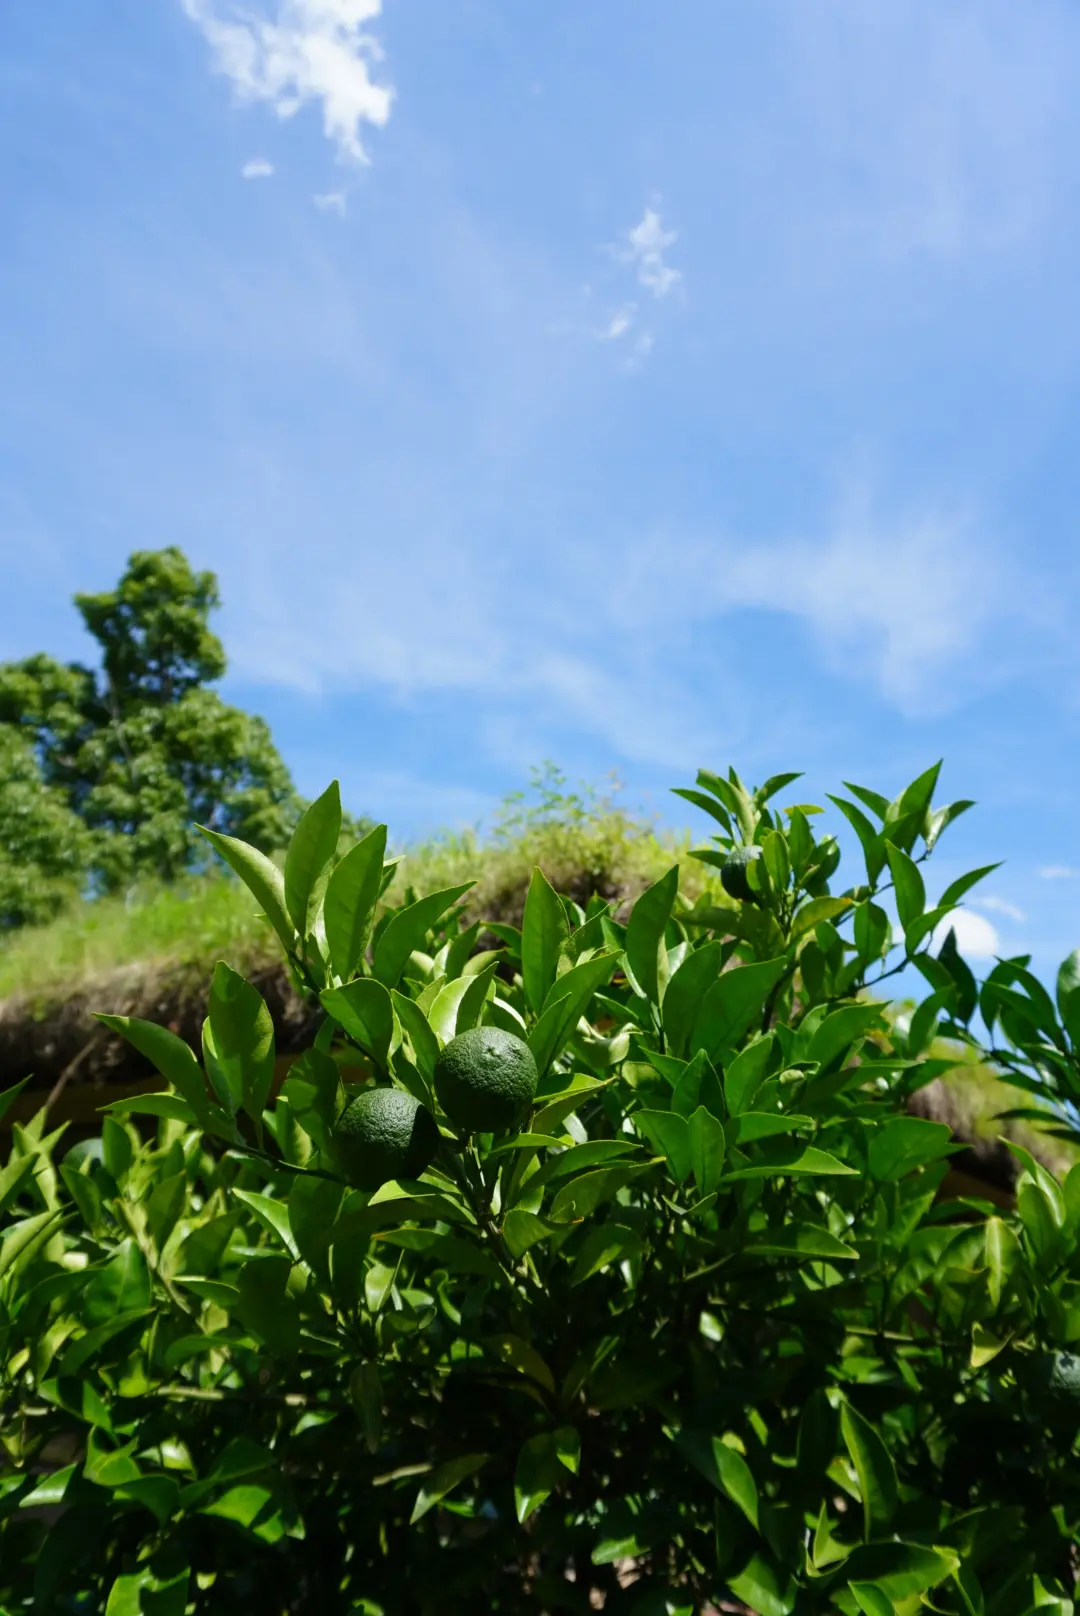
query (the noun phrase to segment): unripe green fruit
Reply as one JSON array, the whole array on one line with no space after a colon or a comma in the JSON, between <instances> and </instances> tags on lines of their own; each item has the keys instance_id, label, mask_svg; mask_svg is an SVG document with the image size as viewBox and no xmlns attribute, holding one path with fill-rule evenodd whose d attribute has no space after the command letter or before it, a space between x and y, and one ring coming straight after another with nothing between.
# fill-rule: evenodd
<instances>
[{"instance_id":1,"label":"unripe green fruit","mask_svg":"<svg viewBox=\"0 0 1080 1616\"><path fill-rule=\"evenodd\" d=\"M447 1044L438 1057L433 1075L437 1096L448 1117L462 1133L485 1133L515 1129L520 1125L532 1104L538 1081L538 1072L530 1049L520 1038L501 1029L488 1026L467 1030Z\"/></svg>"},{"instance_id":2,"label":"unripe green fruit","mask_svg":"<svg viewBox=\"0 0 1080 1616\"><path fill-rule=\"evenodd\" d=\"M747 873L749 865L761 856L763 850L758 846L748 846L735 849L722 866L720 874L721 882L728 895L741 901L750 901L755 896L750 886Z\"/></svg>"},{"instance_id":3,"label":"unripe green fruit","mask_svg":"<svg viewBox=\"0 0 1080 1616\"><path fill-rule=\"evenodd\" d=\"M360 1189L373 1191L389 1180L417 1178L431 1164L440 1141L439 1130L430 1111L405 1090L385 1086L363 1091L349 1104L338 1120L333 1136L333 1143L340 1167L350 1182Z\"/></svg>"},{"instance_id":4,"label":"unripe green fruit","mask_svg":"<svg viewBox=\"0 0 1080 1616\"><path fill-rule=\"evenodd\" d=\"M1039 1391L1054 1405L1063 1409L1067 1407L1076 1415L1080 1415L1080 1356L1067 1352L1048 1352L1040 1355L1035 1367L1035 1383Z\"/></svg>"}]
</instances>

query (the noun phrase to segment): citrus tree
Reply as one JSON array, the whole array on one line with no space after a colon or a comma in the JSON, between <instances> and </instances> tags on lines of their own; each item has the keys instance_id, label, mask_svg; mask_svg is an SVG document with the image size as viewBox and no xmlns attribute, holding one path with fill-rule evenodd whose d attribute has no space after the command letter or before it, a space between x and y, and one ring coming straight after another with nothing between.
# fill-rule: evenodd
<instances>
[{"instance_id":1,"label":"citrus tree","mask_svg":"<svg viewBox=\"0 0 1080 1616\"><path fill-rule=\"evenodd\" d=\"M841 890L839 845L810 804L775 805L798 777L783 775L750 792L737 777L702 772L688 797L714 819L715 887L691 906L674 867L623 916L563 899L535 872L520 927L463 923L460 885L390 906L384 826L340 856L336 786L302 815L282 871L244 842L207 832L277 933L297 983L324 1011L315 1040L279 1084L270 1014L251 983L219 963L198 1052L152 1023L102 1016L152 1062L169 1086L106 1115L100 1138L64 1151L41 1115L15 1135L0 1181L0 1349L4 1466L0 1489L0 1600L7 1611L433 1613L438 1611L704 1613L721 1601L772 1616L817 1611L1017 1616L1050 1607L1070 1616L1080 1502L1077 1479L1080 1176L1062 1185L1026 1156L1017 1217L937 1197L952 1148L946 1127L905 1114L906 1097L942 1071L926 1052L941 1031L968 1038L978 987L941 924L984 872L971 872L927 906L923 869L960 805L934 809L935 769L892 802L860 788L835 801L859 837L863 869ZM893 1018L881 984L912 962L931 990L909 1019Z\"/></svg>"}]
</instances>

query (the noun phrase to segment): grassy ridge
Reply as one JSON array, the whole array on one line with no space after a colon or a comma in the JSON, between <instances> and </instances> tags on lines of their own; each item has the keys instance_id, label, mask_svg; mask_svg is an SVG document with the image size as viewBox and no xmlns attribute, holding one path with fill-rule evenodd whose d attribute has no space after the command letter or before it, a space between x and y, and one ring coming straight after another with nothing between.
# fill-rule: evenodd
<instances>
[{"instance_id":1,"label":"grassy ridge","mask_svg":"<svg viewBox=\"0 0 1080 1616\"><path fill-rule=\"evenodd\" d=\"M468 907L477 918L518 920L531 869L539 863L556 888L584 899L595 889L616 901L633 897L677 861L683 869L682 888L691 896L702 889L705 867L689 858L690 836L663 832L620 807L610 795L565 792L561 778L550 771L538 777L531 794L509 797L489 834L472 831L445 833L407 848L388 896L399 903L410 885L420 892L476 880ZM130 967L190 970L193 978L208 976L215 959L225 958L240 972L279 962L281 950L272 932L257 916L250 893L229 877L213 874L172 885L144 885L125 896L77 903L50 924L13 933L0 944L0 1001L22 999L43 1008L62 1000L81 985Z\"/></svg>"}]
</instances>

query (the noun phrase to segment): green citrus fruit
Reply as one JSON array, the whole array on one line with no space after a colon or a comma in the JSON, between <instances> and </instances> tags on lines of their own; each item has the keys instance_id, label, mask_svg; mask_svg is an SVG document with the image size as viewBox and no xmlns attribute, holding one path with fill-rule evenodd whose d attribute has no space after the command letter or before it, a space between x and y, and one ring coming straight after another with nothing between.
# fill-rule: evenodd
<instances>
[{"instance_id":1,"label":"green citrus fruit","mask_svg":"<svg viewBox=\"0 0 1080 1616\"><path fill-rule=\"evenodd\" d=\"M754 896L748 880L748 868L751 863L761 856L762 849L758 846L750 846L734 849L721 868L721 882L728 895L739 900L746 901L751 900Z\"/></svg>"},{"instance_id":2,"label":"green citrus fruit","mask_svg":"<svg viewBox=\"0 0 1080 1616\"><path fill-rule=\"evenodd\" d=\"M375 1190L388 1180L417 1178L431 1164L440 1140L438 1128L430 1111L407 1092L387 1085L363 1091L345 1108L334 1130L333 1141L342 1170L351 1183L364 1190Z\"/></svg>"},{"instance_id":3,"label":"green citrus fruit","mask_svg":"<svg viewBox=\"0 0 1080 1616\"><path fill-rule=\"evenodd\" d=\"M1041 1356L1037 1363L1036 1376L1038 1385L1050 1401L1060 1406L1073 1405L1074 1409L1080 1409L1080 1356L1066 1352L1049 1352Z\"/></svg>"},{"instance_id":4,"label":"green citrus fruit","mask_svg":"<svg viewBox=\"0 0 1080 1616\"><path fill-rule=\"evenodd\" d=\"M434 1077L436 1093L448 1117L463 1133L504 1131L518 1127L528 1111L536 1091L538 1072L530 1049L520 1038L499 1028L487 1026L471 1029L453 1039L441 1052L436 1063Z\"/></svg>"}]
</instances>

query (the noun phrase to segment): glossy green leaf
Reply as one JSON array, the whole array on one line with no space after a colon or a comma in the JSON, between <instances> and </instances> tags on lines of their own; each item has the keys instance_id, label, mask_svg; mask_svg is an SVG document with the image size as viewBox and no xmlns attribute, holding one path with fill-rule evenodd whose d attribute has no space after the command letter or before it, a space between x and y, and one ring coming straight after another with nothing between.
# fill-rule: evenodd
<instances>
[{"instance_id":1,"label":"glossy green leaf","mask_svg":"<svg viewBox=\"0 0 1080 1616\"><path fill-rule=\"evenodd\" d=\"M825 921L832 921L847 913L853 907L851 898L826 896L812 899L801 906L795 915L791 929L791 940L795 941L812 931L817 925Z\"/></svg>"},{"instance_id":2,"label":"glossy green leaf","mask_svg":"<svg viewBox=\"0 0 1080 1616\"><path fill-rule=\"evenodd\" d=\"M1061 1019L1074 1050L1080 1049L1080 949L1077 949L1063 961L1057 974L1056 985L1056 1003Z\"/></svg>"},{"instance_id":3,"label":"glossy green leaf","mask_svg":"<svg viewBox=\"0 0 1080 1616\"><path fill-rule=\"evenodd\" d=\"M145 1258L134 1240L129 1239L121 1243L112 1259L101 1270L88 1275L82 1301L81 1314L86 1323L93 1327L109 1320L122 1313L143 1311L148 1308L151 1300L151 1282Z\"/></svg>"},{"instance_id":4,"label":"glossy green leaf","mask_svg":"<svg viewBox=\"0 0 1080 1616\"><path fill-rule=\"evenodd\" d=\"M176 1094L161 1092L150 1092L145 1094L119 1099L101 1107L101 1112L118 1117L135 1114L153 1116L179 1121L189 1126L195 1126L199 1120L191 1107Z\"/></svg>"},{"instance_id":5,"label":"glossy green leaf","mask_svg":"<svg viewBox=\"0 0 1080 1616\"><path fill-rule=\"evenodd\" d=\"M814 1032L807 1051L807 1058L818 1063L823 1068L830 1067L861 1041L881 1019L881 1009L879 1005L859 1003L843 1006L827 1015Z\"/></svg>"},{"instance_id":6,"label":"glossy green leaf","mask_svg":"<svg viewBox=\"0 0 1080 1616\"><path fill-rule=\"evenodd\" d=\"M553 1059L562 1051L596 992L609 981L615 962L613 955L598 955L575 966L556 979L548 995L543 1012L529 1034L527 1040L542 1079Z\"/></svg>"},{"instance_id":7,"label":"glossy green leaf","mask_svg":"<svg viewBox=\"0 0 1080 1616\"><path fill-rule=\"evenodd\" d=\"M403 1031L411 1043L417 1065L427 1084L432 1082L439 1051L439 1042L428 1019L416 1001L394 989L391 994L393 1007Z\"/></svg>"},{"instance_id":8,"label":"glossy green leaf","mask_svg":"<svg viewBox=\"0 0 1080 1616\"><path fill-rule=\"evenodd\" d=\"M658 1154L667 1158L673 1175L681 1183L690 1175L692 1164L689 1129L686 1119L670 1111L641 1110L634 1113L632 1119L635 1127Z\"/></svg>"},{"instance_id":9,"label":"glossy green leaf","mask_svg":"<svg viewBox=\"0 0 1080 1616\"><path fill-rule=\"evenodd\" d=\"M863 1507L865 1537L868 1541L877 1531L886 1528L897 1508L898 1488L895 1467L884 1441L877 1430L846 1400L841 1408L840 1420L842 1436L858 1478Z\"/></svg>"},{"instance_id":10,"label":"glossy green leaf","mask_svg":"<svg viewBox=\"0 0 1080 1616\"><path fill-rule=\"evenodd\" d=\"M145 1020L124 1016L95 1013L95 1019L121 1036L145 1057L176 1090L197 1117L205 1119L207 1112L207 1095L203 1072L193 1052L185 1042L167 1029Z\"/></svg>"},{"instance_id":11,"label":"glossy green leaf","mask_svg":"<svg viewBox=\"0 0 1080 1616\"><path fill-rule=\"evenodd\" d=\"M664 937L678 890L680 868L676 865L637 899L628 922L626 934L626 957L635 982L652 1005L659 1007L667 986L668 968Z\"/></svg>"},{"instance_id":12,"label":"glossy green leaf","mask_svg":"<svg viewBox=\"0 0 1080 1616\"><path fill-rule=\"evenodd\" d=\"M576 1254L570 1278L571 1287L579 1285L616 1262L638 1255L643 1248L641 1237L632 1230L616 1223L607 1223L589 1231Z\"/></svg>"},{"instance_id":13,"label":"glossy green leaf","mask_svg":"<svg viewBox=\"0 0 1080 1616\"><path fill-rule=\"evenodd\" d=\"M725 1131L719 1120L699 1105L687 1122L687 1140L691 1170L700 1195L707 1196L717 1189L722 1175L726 1149Z\"/></svg>"},{"instance_id":14,"label":"glossy green leaf","mask_svg":"<svg viewBox=\"0 0 1080 1616\"><path fill-rule=\"evenodd\" d=\"M0 1122L30 1081L29 1076L0 1093Z\"/></svg>"},{"instance_id":15,"label":"glossy green leaf","mask_svg":"<svg viewBox=\"0 0 1080 1616\"><path fill-rule=\"evenodd\" d=\"M59 1373L67 1377L75 1377L105 1348L118 1336L137 1323L147 1320L150 1312L144 1308L121 1312L108 1318L84 1334L77 1337L63 1349L58 1367Z\"/></svg>"},{"instance_id":16,"label":"glossy green leaf","mask_svg":"<svg viewBox=\"0 0 1080 1616\"><path fill-rule=\"evenodd\" d=\"M745 1255L790 1257L800 1259L835 1261L845 1261L857 1258L857 1250L820 1225L803 1223L779 1229L755 1233L743 1249Z\"/></svg>"},{"instance_id":17,"label":"glossy green leaf","mask_svg":"<svg viewBox=\"0 0 1080 1616\"><path fill-rule=\"evenodd\" d=\"M678 1056L685 1052L704 996L717 980L722 962L723 942L715 939L688 953L668 982L663 1002L663 1026L669 1050Z\"/></svg>"},{"instance_id":18,"label":"glossy green leaf","mask_svg":"<svg viewBox=\"0 0 1080 1616\"><path fill-rule=\"evenodd\" d=\"M467 882L428 895L400 910L392 917L380 935L374 951L373 968L375 977L388 988L396 987L404 967L411 954L422 947L429 933L448 911L476 883Z\"/></svg>"},{"instance_id":19,"label":"glossy green leaf","mask_svg":"<svg viewBox=\"0 0 1080 1616\"><path fill-rule=\"evenodd\" d=\"M940 1546L933 1547L890 1540L857 1546L844 1566L844 1574L852 1581L874 1584L887 1599L896 1604L914 1597L940 1585L953 1576L960 1563L959 1557L953 1550Z\"/></svg>"},{"instance_id":20,"label":"glossy green leaf","mask_svg":"<svg viewBox=\"0 0 1080 1616\"><path fill-rule=\"evenodd\" d=\"M277 1354L290 1357L298 1351L300 1343L300 1318L296 1302L286 1289L292 1267L292 1258L284 1256L265 1256L245 1262L239 1277L239 1312L246 1328Z\"/></svg>"},{"instance_id":21,"label":"glossy green leaf","mask_svg":"<svg viewBox=\"0 0 1080 1616\"><path fill-rule=\"evenodd\" d=\"M321 909L333 858L340 838L342 816L338 783L334 781L302 814L291 837L285 861L284 884L286 907L297 932L303 937L309 936Z\"/></svg>"},{"instance_id":22,"label":"glossy green leaf","mask_svg":"<svg viewBox=\"0 0 1080 1616\"><path fill-rule=\"evenodd\" d=\"M702 1049L714 1059L725 1051L736 1047L754 1022L760 1018L769 995L788 969L787 960L779 959L740 966L724 971L704 996L690 1043L691 1051Z\"/></svg>"},{"instance_id":23,"label":"glossy green leaf","mask_svg":"<svg viewBox=\"0 0 1080 1616\"><path fill-rule=\"evenodd\" d=\"M332 1232L342 1201L344 1186L330 1180L312 1176L298 1175L290 1186L287 1205L287 1222L288 1232L298 1253L314 1272L326 1277L328 1254Z\"/></svg>"},{"instance_id":24,"label":"glossy green leaf","mask_svg":"<svg viewBox=\"0 0 1080 1616\"><path fill-rule=\"evenodd\" d=\"M813 1146L804 1145L797 1141L780 1140L753 1147L752 1164L725 1174L725 1183L761 1177L786 1176L853 1175L858 1171L830 1153Z\"/></svg>"},{"instance_id":25,"label":"glossy green leaf","mask_svg":"<svg viewBox=\"0 0 1080 1616\"><path fill-rule=\"evenodd\" d=\"M987 1218L985 1229L985 1259L988 1276L988 1287L991 1303L995 1309L999 1307L1003 1296L1007 1293L1014 1273L1020 1265L1021 1250L1015 1234L1010 1226L1000 1217Z\"/></svg>"},{"instance_id":26,"label":"glossy green leaf","mask_svg":"<svg viewBox=\"0 0 1080 1616\"><path fill-rule=\"evenodd\" d=\"M849 1582L849 1587L863 1616L894 1616L894 1604L876 1584L864 1582Z\"/></svg>"},{"instance_id":27,"label":"glossy green leaf","mask_svg":"<svg viewBox=\"0 0 1080 1616\"><path fill-rule=\"evenodd\" d=\"M538 866L533 871L525 903L521 939L521 955L522 977L527 1000L535 1015L539 1015L555 978L560 955L569 941L569 929L563 904Z\"/></svg>"},{"instance_id":28,"label":"glossy green leaf","mask_svg":"<svg viewBox=\"0 0 1080 1616\"><path fill-rule=\"evenodd\" d=\"M888 1122L871 1136L868 1153L870 1172L879 1181L893 1181L949 1154L952 1148L952 1135L948 1125L914 1117L898 1117Z\"/></svg>"},{"instance_id":29,"label":"glossy green leaf","mask_svg":"<svg viewBox=\"0 0 1080 1616\"><path fill-rule=\"evenodd\" d=\"M561 1184L556 1192L549 1209L550 1218L556 1222L578 1221L589 1216L605 1201L618 1193L638 1169L622 1165L592 1170Z\"/></svg>"},{"instance_id":30,"label":"glossy green leaf","mask_svg":"<svg viewBox=\"0 0 1080 1616\"><path fill-rule=\"evenodd\" d=\"M503 1228L503 1235L508 1248L513 1256L520 1257L533 1246L549 1238L557 1226L529 1211L515 1208L506 1213Z\"/></svg>"},{"instance_id":31,"label":"glossy green leaf","mask_svg":"<svg viewBox=\"0 0 1080 1616\"><path fill-rule=\"evenodd\" d=\"M479 1471L487 1462L489 1455L482 1453L472 1453L450 1460L438 1467L420 1488L410 1519L410 1525L415 1524L437 1504L464 1481Z\"/></svg>"},{"instance_id":32,"label":"glossy green leaf","mask_svg":"<svg viewBox=\"0 0 1080 1616\"><path fill-rule=\"evenodd\" d=\"M280 870L263 854L245 842L199 825L199 830L250 890L288 952L295 947L297 940L296 930L289 915L285 894L284 878Z\"/></svg>"},{"instance_id":33,"label":"glossy green leaf","mask_svg":"<svg viewBox=\"0 0 1080 1616\"><path fill-rule=\"evenodd\" d=\"M938 900L937 907L948 908L955 906L976 885L1002 866L999 862L969 872L948 885Z\"/></svg>"},{"instance_id":34,"label":"glossy green leaf","mask_svg":"<svg viewBox=\"0 0 1080 1616\"><path fill-rule=\"evenodd\" d=\"M536 1349L513 1332L495 1334L485 1339L483 1346L501 1361L509 1365L553 1394L555 1383L550 1369Z\"/></svg>"},{"instance_id":35,"label":"glossy green leaf","mask_svg":"<svg viewBox=\"0 0 1080 1616\"><path fill-rule=\"evenodd\" d=\"M268 1101L274 1075L275 1057L275 1038L272 1018L262 997L255 988L220 960L215 967L210 993L208 1021L212 1039L204 1042L209 1074L222 1105L226 1105L226 1094L235 1101L253 1121L259 1123ZM228 1104L226 1108L235 1112L236 1104Z\"/></svg>"},{"instance_id":36,"label":"glossy green leaf","mask_svg":"<svg viewBox=\"0 0 1080 1616\"><path fill-rule=\"evenodd\" d=\"M341 987L325 990L319 998L327 1012L343 1029L352 1040L371 1055L380 1068L385 1068L394 1034L394 1009L390 994L382 982L369 978L357 978Z\"/></svg>"},{"instance_id":37,"label":"glossy green leaf","mask_svg":"<svg viewBox=\"0 0 1080 1616\"><path fill-rule=\"evenodd\" d=\"M188 1186L187 1176L183 1171L164 1178L155 1186L148 1200L146 1208L148 1230L159 1253L162 1251L178 1221L184 1207Z\"/></svg>"},{"instance_id":38,"label":"glossy green leaf","mask_svg":"<svg viewBox=\"0 0 1080 1616\"><path fill-rule=\"evenodd\" d=\"M19 1157L13 1157L4 1169L0 1171L0 1213L6 1211L8 1205L15 1199L23 1185L35 1168L38 1159L32 1153Z\"/></svg>"},{"instance_id":39,"label":"glossy green leaf","mask_svg":"<svg viewBox=\"0 0 1080 1616\"><path fill-rule=\"evenodd\" d=\"M577 1434L571 1427L554 1432L543 1433L526 1441L519 1453L514 1482L515 1508L518 1521L522 1523L541 1506L554 1490L567 1479L567 1473L576 1471L580 1446Z\"/></svg>"},{"instance_id":40,"label":"glossy green leaf","mask_svg":"<svg viewBox=\"0 0 1080 1616\"><path fill-rule=\"evenodd\" d=\"M922 916L926 902L925 887L921 873L915 863L906 852L890 843L885 849L894 883L897 909L901 925L905 931Z\"/></svg>"},{"instance_id":41,"label":"glossy green leaf","mask_svg":"<svg viewBox=\"0 0 1080 1616\"><path fill-rule=\"evenodd\" d=\"M290 1225L288 1205L271 1196L236 1188L233 1192L234 1196L252 1211L263 1226L285 1248L293 1259L299 1255Z\"/></svg>"},{"instance_id":42,"label":"glossy green leaf","mask_svg":"<svg viewBox=\"0 0 1080 1616\"><path fill-rule=\"evenodd\" d=\"M813 1118L799 1113L776 1113L748 1111L741 1114L737 1119L735 1138L740 1148L761 1139L779 1136L787 1133L813 1130Z\"/></svg>"},{"instance_id":43,"label":"glossy green leaf","mask_svg":"<svg viewBox=\"0 0 1080 1616\"><path fill-rule=\"evenodd\" d=\"M370 939L380 893L388 827L381 825L376 827L344 855L332 871L327 882L324 901L324 925L332 966L338 977L347 982L362 963Z\"/></svg>"},{"instance_id":44,"label":"glossy green leaf","mask_svg":"<svg viewBox=\"0 0 1080 1616\"><path fill-rule=\"evenodd\" d=\"M746 1459L718 1436L712 1436L694 1427L683 1427L672 1433L677 1450L717 1489L731 1499L756 1529L758 1525L759 1504L757 1487Z\"/></svg>"},{"instance_id":45,"label":"glossy green leaf","mask_svg":"<svg viewBox=\"0 0 1080 1616\"><path fill-rule=\"evenodd\" d=\"M724 1094L729 1113L736 1116L749 1108L760 1086L775 1067L777 1056L776 1041L771 1033L753 1040L727 1065L724 1075Z\"/></svg>"}]
</instances>

